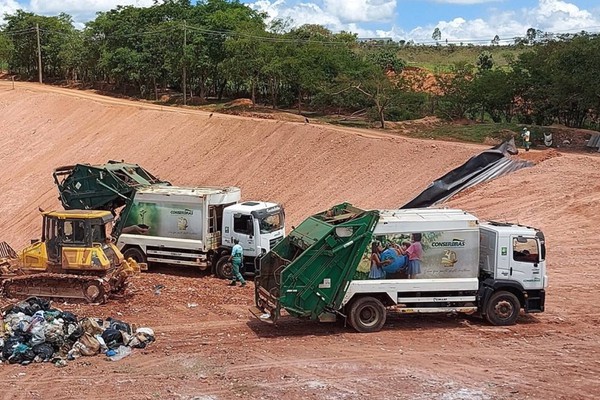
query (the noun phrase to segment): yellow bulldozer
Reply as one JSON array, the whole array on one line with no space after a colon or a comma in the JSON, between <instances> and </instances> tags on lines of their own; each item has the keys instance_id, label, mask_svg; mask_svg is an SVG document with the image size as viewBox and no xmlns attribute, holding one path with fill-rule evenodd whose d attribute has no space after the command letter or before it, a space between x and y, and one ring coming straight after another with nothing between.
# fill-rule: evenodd
<instances>
[{"instance_id":1,"label":"yellow bulldozer","mask_svg":"<svg viewBox=\"0 0 600 400\"><path fill-rule=\"evenodd\" d=\"M32 244L18 253L5 243L0 243L0 270L1 288L4 296L17 298L30 296L78 299L97 304L105 302L111 294L122 292L125 287L127 278L140 271L140 265L131 259L125 260L122 254L114 244L110 235L113 216L109 211L75 210L42 212L43 220L41 239L32 241Z\"/></svg>"}]
</instances>

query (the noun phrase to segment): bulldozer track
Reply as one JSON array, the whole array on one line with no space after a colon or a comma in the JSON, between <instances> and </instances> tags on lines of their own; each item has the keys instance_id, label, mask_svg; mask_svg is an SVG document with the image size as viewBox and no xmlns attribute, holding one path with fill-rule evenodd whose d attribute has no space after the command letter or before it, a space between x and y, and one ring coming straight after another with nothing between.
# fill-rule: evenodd
<instances>
[{"instance_id":1,"label":"bulldozer track","mask_svg":"<svg viewBox=\"0 0 600 400\"><path fill-rule=\"evenodd\" d=\"M13 277L6 279L2 282L2 291L5 296L11 298L22 298L31 296L35 296L55 299L59 298L80 299L92 304L101 304L106 302L111 291L109 283L105 280L101 278L90 276L79 276L66 274L41 273L29 275Z\"/></svg>"}]
</instances>

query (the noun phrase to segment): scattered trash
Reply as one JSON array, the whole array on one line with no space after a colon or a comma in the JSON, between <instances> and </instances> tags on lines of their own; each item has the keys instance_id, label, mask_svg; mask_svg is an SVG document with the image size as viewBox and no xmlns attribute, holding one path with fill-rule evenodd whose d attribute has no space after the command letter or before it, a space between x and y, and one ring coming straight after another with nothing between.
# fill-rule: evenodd
<instances>
[{"instance_id":1,"label":"scattered trash","mask_svg":"<svg viewBox=\"0 0 600 400\"><path fill-rule=\"evenodd\" d=\"M198 304L196 303L188 303L187 306L189 308L194 308L198 306Z\"/></svg>"},{"instance_id":2,"label":"scattered trash","mask_svg":"<svg viewBox=\"0 0 600 400\"><path fill-rule=\"evenodd\" d=\"M84 356L93 356L101 353L105 354L114 362L131 354L132 348L144 348L155 339L154 331L149 328L138 328L118 319L108 318L106 320L89 317L79 319L75 314L51 307L50 301L33 297L24 301L5 307L0 318L0 360L13 364L27 365L31 363L50 362L58 367L63 367L71 360Z\"/></svg>"},{"instance_id":3,"label":"scattered trash","mask_svg":"<svg viewBox=\"0 0 600 400\"><path fill-rule=\"evenodd\" d=\"M161 289L165 288L164 287L164 285L160 284L156 284L158 285L155 285L153 289L154 289L154 294L156 295L160 295L161 293Z\"/></svg>"},{"instance_id":4,"label":"scattered trash","mask_svg":"<svg viewBox=\"0 0 600 400\"><path fill-rule=\"evenodd\" d=\"M129 356L131 353L131 348L126 346L120 345L117 349L112 351L116 353L108 358L112 361L118 361L125 357Z\"/></svg>"}]
</instances>

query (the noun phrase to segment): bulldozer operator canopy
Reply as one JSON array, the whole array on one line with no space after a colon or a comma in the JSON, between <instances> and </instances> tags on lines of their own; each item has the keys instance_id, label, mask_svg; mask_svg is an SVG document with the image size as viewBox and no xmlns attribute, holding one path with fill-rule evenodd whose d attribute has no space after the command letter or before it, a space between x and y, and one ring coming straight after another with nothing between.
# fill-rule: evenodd
<instances>
[{"instance_id":1,"label":"bulldozer operator canopy","mask_svg":"<svg viewBox=\"0 0 600 400\"><path fill-rule=\"evenodd\" d=\"M84 219L89 220L96 219L103 224L105 224L112 221L114 218L111 212L103 210L63 210L59 211L55 211L45 212L43 214L48 217L65 220L78 219Z\"/></svg>"}]
</instances>

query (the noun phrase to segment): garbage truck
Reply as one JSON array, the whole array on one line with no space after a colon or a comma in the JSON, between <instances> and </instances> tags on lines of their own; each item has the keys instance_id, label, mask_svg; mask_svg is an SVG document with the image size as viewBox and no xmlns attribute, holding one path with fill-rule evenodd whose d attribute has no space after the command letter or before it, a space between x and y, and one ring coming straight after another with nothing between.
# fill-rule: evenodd
<instances>
[{"instance_id":1,"label":"garbage truck","mask_svg":"<svg viewBox=\"0 0 600 400\"><path fill-rule=\"evenodd\" d=\"M326 322L342 318L358 332L376 332L384 326L388 310L403 313L478 313L494 325L510 325L515 323L521 310L527 313L543 312L547 284L544 235L539 229L506 222L482 222L470 213L454 209L429 209L363 210L344 203L308 218L259 260L255 286L255 306L250 311L264 322L277 323L284 311L293 316ZM372 251L380 252L380 245L395 248L408 241L421 243L420 270L409 279L400 270L386 275L385 279L369 279ZM398 259L404 256L397 252Z\"/></svg>"},{"instance_id":2,"label":"garbage truck","mask_svg":"<svg viewBox=\"0 0 600 400\"><path fill-rule=\"evenodd\" d=\"M255 260L257 256L267 252L285 235L284 209L280 204L262 201L241 201L241 190L236 187L179 187L158 178L137 164L111 161L102 165L79 164L56 168L53 175L59 191L59 198L65 209L108 210L117 216L111 233L124 256L144 264L151 263L196 267L202 270L209 270L221 278L232 278L232 267L228 260L234 240L238 240L244 250L244 261L242 272L249 275L254 273Z\"/></svg>"}]
</instances>

